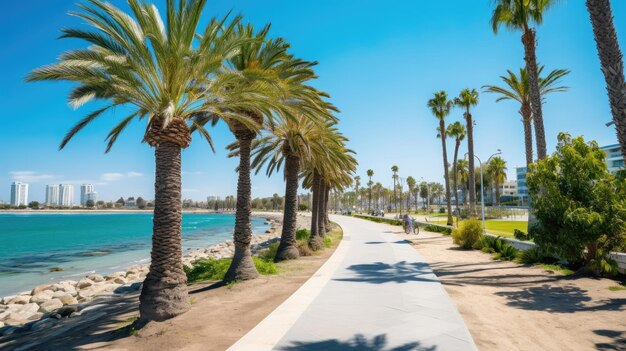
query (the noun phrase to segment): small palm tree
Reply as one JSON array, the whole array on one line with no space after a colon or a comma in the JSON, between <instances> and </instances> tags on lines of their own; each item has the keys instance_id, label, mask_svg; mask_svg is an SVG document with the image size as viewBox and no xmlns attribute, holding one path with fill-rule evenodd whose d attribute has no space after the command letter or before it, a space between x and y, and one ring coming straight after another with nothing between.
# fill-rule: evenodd
<instances>
[{"instance_id":1,"label":"small palm tree","mask_svg":"<svg viewBox=\"0 0 626 351\"><path fill-rule=\"evenodd\" d=\"M624 75L624 67L623 60L613 20L613 16L609 0L586 0L586 4L590 17L602 70L604 74L613 120L616 127L619 141L624 161L626 161L626 88L625 90L626 82Z\"/></svg>"},{"instance_id":2,"label":"small palm tree","mask_svg":"<svg viewBox=\"0 0 626 351\"><path fill-rule=\"evenodd\" d=\"M459 211L458 186L458 175L457 168L458 156L458 152L461 142L465 138L466 134L466 130L464 126L460 122L456 121L448 126L447 131L448 135L455 138L455 146L453 162L453 185L455 197L456 206L456 210Z\"/></svg>"},{"instance_id":3,"label":"small palm tree","mask_svg":"<svg viewBox=\"0 0 626 351\"><path fill-rule=\"evenodd\" d=\"M399 169L398 166L395 165L391 167L391 169L393 173L392 177L393 181L393 192L394 210L398 211L397 210L397 199L396 190L397 186L396 185L398 177L397 173Z\"/></svg>"},{"instance_id":4,"label":"small palm tree","mask_svg":"<svg viewBox=\"0 0 626 351\"><path fill-rule=\"evenodd\" d=\"M500 185L503 184L507 177L506 174L507 169L506 165L506 161L500 157L496 156L490 160L487 166L487 172L493 183L494 183L496 195L496 204L500 205Z\"/></svg>"},{"instance_id":5,"label":"small palm tree","mask_svg":"<svg viewBox=\"0 0 626 351\"><path fill-rule=\"evenodd\" d=\"M445 185L445 193L447 200L447 225L453 225L450 188L449 183L448 163L446 147L446 137L445 118L449 115L453 102L449 100L446 91L435 92L433 98L428 101L428 106L433 114L439 121L439 125L438 129L442 143L442 149Z\"/></svg>"},{"instance_id":6,"label":"small palm tree","mask_svg":"<svg viewBox=\"0 0 626 351\"><path fill-rule=\"evenodd\" d=\"M167 19L162 19L155 6L134 0L128 1L132 13L128 14L109 3L99 0L91 0L88 5L79 5L81 11L72 13L87 22L91 29L63 29L62 38L72 38L86 41L90 46L86 49L72 50L61 55L60 62L34 70L28 77L27 81L70 81L78 83L69 96L70 102L75 108L95 99L106 103L103 107L89 114L69 131L61 143L61 149L83 128L108 111L124 106L131 108L131 113L112 129L106 138L108 152L124 129L135 119L147 120L146 131L143 140L155 150L155 200L150 270L144 282L140 298L140 320L144 322L152 320L162 321L185 312L190 308L182 259L181 151L190 145L192 128L211 141L209 135L197 122L197 116L229 110L235 100L238 106L254 105L258 95L245 93L238 86L224 84L237 77L223 70L223 63L235 53L236 42L229 39L238 18L225 26L225 20L211 20L199 38L195 33L206 1L185 2L167 1Z\"/></svg>"},{"instance_id":7,"label":"small palm tree","mask_svg":"<svg viewBox=\"0 0 626 351\"><path fill-rule=\"evenodd\" d=\"M536 55L536 47L537 43L535 29L530 26L534 23L538 25L542 23L544 13L558 0L495 0L496 5L492 14L491 23L494 33L497 33L500 26L502 25L512 30L522 31L522 42L524 46L526 67L528 74L528 80L530 88L530 98L536 138L538 159L541 160L547 157L547 150L545 133L543 121L541 98L539 84L539 73Z\"/></svg>"},{"instance_id":8,"label":"small palm tree","mask_svg":"<svg viewBox=\"0 0 626 351\"><path fill-rule=\"evenodd\" d=\"M478 103L478 92L474 89L463 89L458 96L454 100L455 105L464 109L464 116L466 123L466 128L468 144L469 168L469 182L473 185L475 182L475 169L474 164L475 158L474 154L473 131L474 124L470 110L472 106L476 106ZM476 189L472 187L469 191L470 213L474 216L476 215Z\"/></svg>"},{"instance_id":9,"label":"small palm tree","mask_svg":"<svg viewBox=\"0 0 626 351\"><path fill-rule=\"evenodd\" d=\"M373 186L372 178L374 174L374 172L372 169L368 169L367 171L367 175L369 179L368 184L369 189L368 196L368 211L371 211L372 191L372 184Z\"/></svg>"},{"instance_id":10,"label":"small palm tree","mask_svg":"<svg viewBox=\"0 0 626 351\"><path fill-rule=\"evenodd\" d=\"M507 76L500 77L508 87L504 87L489 85L484 86L486 92L499 94L501 96L496 99L497 102L507 100L513 100L519 102L521 106L519 112L522 117L522 121L524 128L524 132L526 159L527 168L533 161L532 130L532 115L530 93L527 70L522 67L519 72L519 76L516 76L514 72L507 70ZM542 101L544 100L546 95L555 92L563 92L568 90L569 88L565 86L554 86L559 83L561 78L569 74L568 70L559 69L551 71L544 79L541 76L544 66L539 66L539 84Z\"/></svg>"}]
</instances>

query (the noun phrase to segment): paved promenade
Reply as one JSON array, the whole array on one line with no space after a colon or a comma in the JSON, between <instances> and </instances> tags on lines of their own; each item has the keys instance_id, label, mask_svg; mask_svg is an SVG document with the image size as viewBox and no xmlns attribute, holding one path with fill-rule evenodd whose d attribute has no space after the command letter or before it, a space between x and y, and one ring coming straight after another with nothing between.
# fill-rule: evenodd
<instances>
[{"instance_id":1,"label":"paved promenade","mask_svg":"<svg viewBox=\"0 0 626 351\"><path fill-rule=\"evenodd\" d=\"M332 216L332 220L341 225L344 231L344 239L335 253L312 278L270 315L233 346L229 350L333 351L337 350L394 351L423 350L452 351L477 350L460 315L444 289L422 257L410 245L392 233L400 228L344 216Z\"/></svg>"}]
</instances>

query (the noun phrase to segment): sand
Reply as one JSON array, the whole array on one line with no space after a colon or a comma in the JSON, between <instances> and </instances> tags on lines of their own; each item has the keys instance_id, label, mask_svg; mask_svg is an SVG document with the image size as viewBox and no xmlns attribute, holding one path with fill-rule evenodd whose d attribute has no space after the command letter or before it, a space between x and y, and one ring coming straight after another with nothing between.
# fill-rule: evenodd
<instances>
[{"instance_id":1,"label":"sand","mask_svg":"<svg viewBox=\"0 0 626 351\"><path fill-rule=\"evenodd\" d=\"M415 248L425 258L441 281L462 315L480 351L524 350L626 350L626 291L610 291L608 287L617 285L616 281L609 279L598 279L587 277L565 276L547 271L542 268L492 260L490 255L474 250L467 251L458 249L452 242L451 237L422 231L418 238L399 233L402 238L411 240Z\"/></svg>"}]
</instances>

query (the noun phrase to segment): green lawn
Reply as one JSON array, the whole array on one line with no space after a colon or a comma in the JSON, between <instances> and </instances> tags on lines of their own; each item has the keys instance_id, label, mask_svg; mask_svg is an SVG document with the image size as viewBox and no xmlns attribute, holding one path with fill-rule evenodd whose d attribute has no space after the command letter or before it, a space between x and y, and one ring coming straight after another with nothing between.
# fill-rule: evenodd
<instances>
[{"instance_id":1,"label":"green lawn","mask_svg":"<svg viewBox=\"0 0 626 351\"><path fill-rule=\"evenodd\" d=\"M507 237L513 238L514 230L517 229L526 232L527 230L527 222L523 221L497 220L485 220L486 232ZM434 219L429 220L429 223L445 225L447 220L444 216L444 218L439 219L432 220ZM423 218L418 218L418 220L423 221ZM456 226L456 218L454 218L454 222ZM463 223L462 219L459 224Z\"/></svg>"}]
</instances>

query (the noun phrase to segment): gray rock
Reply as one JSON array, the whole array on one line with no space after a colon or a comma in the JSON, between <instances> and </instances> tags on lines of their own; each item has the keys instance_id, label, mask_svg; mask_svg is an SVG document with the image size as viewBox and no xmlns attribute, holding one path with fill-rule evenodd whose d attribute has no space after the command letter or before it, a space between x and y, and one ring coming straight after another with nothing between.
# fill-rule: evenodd
<instances>
[{"instance_id":1,"label":"gray rock","mask_svg":"<svg viewBox=\"0 0 626 351\"><path fill-rule=\"evenodd\" d=\"M29 303L31 299L31 297L26 295L19 295L10 300L9 300L7 304L19 304L23 305Z\"/></svg>"},{"instance_id":2,"label":"gray rock","mask_svg":"<svg viewBox=\"0 0 626 351\"><path fill-rule=\"evenodd\" d=\"M127 279L126 279L123 277L118 277L114 279L113 282L117 284L123 285L127 283Z\"/></svg>"},{"instance_id":3,"label":"gray rock","mask_svg":"<svg viewBox=\"0 0 626 351\"><path fill-rule=\"evenodd\" d=\"M64 305L62 301L58 298L54 298L40 305L40 307L39 311L45 313L54 311L60 308Z\"/></svg>"},{"instance_id":4,"label":"gray rock","mask_svg":"<svg viewBox=\"0 0 626 351\"><path fill-rule=\"evenodd\" d=\"M84 289L89 287L93 285L95 283L91 280L86 278L85 279L81 279L76 285L77 288L80 289Z\"/></svg>"},{"instance_id":5,"label":"gray rock","mask_svg":"<svg viewBox=\"0 0 626 351\"><path fill-rule=\"evenodd\" d=\"M92 274L88 276L87 275L87 279L92 280L94 282L101 282L105 280L103 276L99 274Z\"/></svg>"},{"instance_id":6,"label":"gray rock","mask_svg":"<svg viewBox=\"0 0 626 351\"><path fill-rule=\"evenodd\" d=\"M8 296L5 296L2 300L2 304L6 305L9 304L9 301L14 298L18 296L16 295L12 295Z\"/></svg>"},{"instance_id":7,"label":"gray rock","mask_svg":"<svg viewBox=\"0 0 626 351\"><path fill-rule=\"evenodd\" d=\"M51 300L54 293L50 290L45 290L38 293L30 298L30 302L33 303L41 304Z\"/></svg>"},{"instance_id":8,"label":"gray rock","mask_svg":"<svg viewBox=\"0 0 626 351\"><path fill-rule=\"evenodd\" d=\"M33 296L43 291L50 290L54 289L53 285L47 284L43 285L40 285L32 289L31 294Z\"/></svg>"},{"instance_id":9,"label":"gray rock","mask_svg":"<svg viewBox=\"0 0 626 351\"><path fill-rule=\"evenodd\" d=\"M64 295L57 297L63 304L64 305L70 305L78 303L76 298L70 294L69 293L65 293Z\"/></svg>"},{"instance_id":10,"label":"gray rock","mask_svg":"<svg viewBox=\"0 0 626 351\"><path fill-rule=\"evenodd\" d=\"M91 288L85 288L80 290L79 290L77 295L79 299L87 299L94 296L95 294L94 290Z\"/></svg>"}]
</instances>

